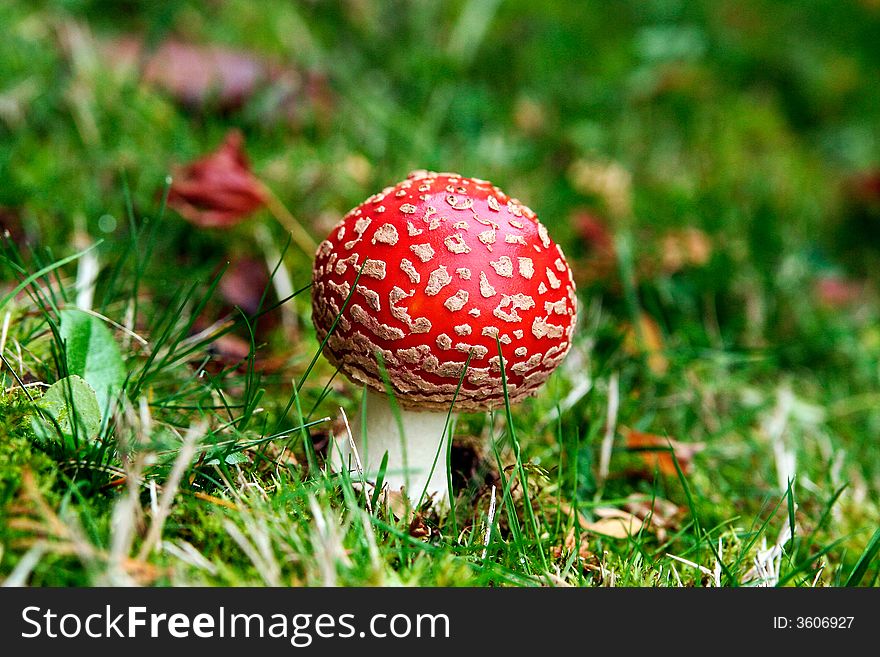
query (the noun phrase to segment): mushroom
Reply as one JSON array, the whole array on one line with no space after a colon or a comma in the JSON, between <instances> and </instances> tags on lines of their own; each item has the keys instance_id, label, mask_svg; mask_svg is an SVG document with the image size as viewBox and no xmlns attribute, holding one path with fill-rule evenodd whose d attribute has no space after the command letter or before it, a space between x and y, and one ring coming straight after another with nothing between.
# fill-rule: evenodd
<instances>
[{"instance_id":1,"label":"mushroom","mask_svg":"<svg viewBox=\"0 0 880 657\"><path fill-rule=\"evenodd\" d=\"M365 414L354 428L354 442L366 477L374 481L386 452L388 457L384 481L393 491L402 488L414 504L427 495L442 501L447 491L447 420L454 412L480 412L505 406L505 385L510 404L534 394L570 350L577 305L572 274L560 247L552 241L534 212L487 181L454 174L416 171L395 186L387 187L347 213L318 247L313 274L313 321L326 358L354 382L366 386ZM337 466L349 467L348 437L338 445Z\"/></svg>"}]
</instances>

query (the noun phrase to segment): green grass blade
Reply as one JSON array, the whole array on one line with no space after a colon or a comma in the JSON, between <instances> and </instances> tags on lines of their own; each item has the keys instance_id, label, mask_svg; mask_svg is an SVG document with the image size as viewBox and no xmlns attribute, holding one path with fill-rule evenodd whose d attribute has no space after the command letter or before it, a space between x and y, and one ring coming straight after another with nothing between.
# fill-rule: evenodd
<instances>
[{"instance_id":1,"label":"green grass blade","mask_svg":"<svg viewBox=\"0 0 880 657\"><path fill-rule=\"evenodd\" d=\"M880 551L880 528L877 528L859 558L853 570L845 582L845 587L856 587L860 584L872 563L876 564L875 559Z\"/></svg>"},{"instance_id":2,"label":"green grass blade","mask_svg":"<svg viewBox=\"0 0 880 657\"><path fill-rule=\"evenodd\" d=\"M87 253L99 246L104 241L100 240L85 249L57 261L40 269L27 277L14 288L0 299L0 311L4 308L7 303L19 293L40 278L68 264L77 260ZM7 260L6 255L2 259Z\"/></svg>"}]
</instances>

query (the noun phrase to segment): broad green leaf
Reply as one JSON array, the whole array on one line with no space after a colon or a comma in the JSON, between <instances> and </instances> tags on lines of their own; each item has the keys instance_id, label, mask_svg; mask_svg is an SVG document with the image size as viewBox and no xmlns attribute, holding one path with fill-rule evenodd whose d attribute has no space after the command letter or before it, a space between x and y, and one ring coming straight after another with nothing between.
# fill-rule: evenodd
<instances>
[{"instance_id":1,"label":"broad green leaf","mask_svg":"<svg viewBox=\"0 0 880 657\"><path fill-rule=\"evenodd\" d=\"M50 386L37 403L44 413L54 419L63 434L72 438L75 432L80 439L93 439L100 429L102 417L95 391L84 379L74 375L62 379ZM35 417L33 421L33 427L38 436L45 440L55 435L46 421Z\"/></svg>"},{"instance_id":2,"label":"broad green leaf","mask_svg":"<svg viewBox=\"0 0 880 657\"><path fill-rule=\"evenodd\" d=\"M231 465L245 463L250 462L247 456L241 452L232 452L226 455L225 459L224 459L226 463Z\"/></svg>"},{"instance_id":3,"label":"broad green leaf","mask_svg":"<svg viewBox=\"0 0 880 657\"><path fill-rule=\"evenodd\" d=\"M106 413L111 402L122 388L126 375L125 366L118 346L111 332L102 320L84 312L76 309L60 311L60 334L66 345L67 366L70 374L80 376L94 389L101 411Z\"/></svg>"}]
</instances>

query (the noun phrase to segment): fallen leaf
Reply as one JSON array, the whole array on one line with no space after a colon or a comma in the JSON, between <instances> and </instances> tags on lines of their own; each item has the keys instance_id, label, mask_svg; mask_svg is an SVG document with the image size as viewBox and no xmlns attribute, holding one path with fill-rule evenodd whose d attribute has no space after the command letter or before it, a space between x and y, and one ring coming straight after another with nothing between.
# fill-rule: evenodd
<instances>
[{"instance_id":1,"label":"fallen leaf","mask_svg":"<svg viewBox=\"0 0 880 657\"><path fill-rule=\"evenodd\" d=\"M250 352L250 342L239 336L230 333L221 336L216 339L209 345L208 350L211 356L211 361L224 368L240 364L247 358Z\"/></svg>"},{"instance_id":2,"label":"fallen leaf","mask_svg":"<svg viewBox=\"0 0 880 657\"><path fill-rule=\"evenodd\" d=\"M638 534L645 524L643 520L631 513L619 509L599 507L592 511L600 518L593 522L584 522L580 525L584 530L614 538L626 538Z\"/></svg>"},{"instance_id":3,"label":"fallen leaf","mask_svg":"<svg viewBox=\"0 0 880 657\"><path fill-rule=\"evenodd\" d=\"M400 519L406 518L409 519L413 517L413 513L410 503L402 489L396 490L391 490L386 487L383 490L382 496L380 499L384 498L384 501L395 518Z\"/></svg>"},{"instance_id":4,"label":"fallen leaf","mask_svg":"<svg viewBox=\"0 0 880 657\"><path fill-rule=\"evenodd\" d=\"M413 517L408 530L410 536L420 539L427 539L430 537L432 532L430 527L425 523L424 518L421 513L416 513Z\"/></svg>"},{"instance_id":5,"label":"fallen leaf","mask_svg":"<svg viewBox=\"0 0 880 657\"><path fill-rule=\"evenodd\" d=\"M168 41L161 44L148 59L143 70L143 79L147 82L163 88L184 104L191 106L200 106L211 100L223 107L232 108L241 106L261 85L265 85L270 77L268 68L263 61L245 53L215 46L198 46L175 41Z\"/></svg>"},{"instance_id":6,"label":"fallen leaf","mask_svg":"<svg viewBox=\"0 0 880 657\"><path fill-rule=\"evenodd\" d=\"M615 257L612 232L603 218L591 212L584 210L578 210L572 216L571 222L578 235L591 254L611 258Z\"/></svg>"},{"instance_id":7,"label":"fallen leaf","mask_svg":"<svg viewBox=\"0 0 880 657\"><path fill-rule=\"evenodd\" d=\"M634 356L642 354L646 354L648 367L656 375L660 376L668 372L669 362L663 351L664 347L663 337L658 324L651 316L642 312L639 316L639 326L637 331L631 324L626 325L623 346L625 352Z\"/></svg>"},{"instance_id":8,"label":"fallen leaf","mask_svg":"<svg viewBox=\"0 0 880 657\"><path fill-rule=\"evenodd\" d=\"M190 222L200 227L221 228L235 225L266 204L266 194L264 186L253 174L243 147L243 135L234 129L228 133L222 145L215 151L177 170L174 175L167 203Z\"/></svg>"},{"instance_id":9,"label":"fallen leaf","mask_svg":"<svg viewBox=\"0 0 880 657\"><path fill-rule=\"evenodd\" d=\"M600 162L585 160L576 160L567 173L573 187L581 193L598 197L603 203L610 215L618 219L627 218L632 214L632 182L630 172L621 165L615 162Z\"/></svg>"},{"instance_id":10,"label":"fallen leaf","mask_svg":"<svg viewBox=\"0 0 880 657\"><path fill-rule=\"evenodd\" d=\"M20 212L12 208L0 206L0 238L8 237L15 244L23 244L25 235L24 229L22 225Z\"/></svg>"},{"instance_id":11,"label":"fallen leaf","mask_svg":"<svg viewBox=\"0 0 880 657\"><path fill-rule=\"evenodd\" d=\"M543 105L532 98L526 97L520 97L515 103L513 111L513 120L516 128L528 135L533 136L541 134L545 130L547 123L547 113Z\"/></svg>"},{"instance_id":12,"label":"fallen leaf","mask_svg":"<svg viewBox=\"0 0 880 657\"><path fill-rule=\"evenodd\" d=\"M207 349L210 359L205 363L200 362L204 370L212 375L216 375L225 370L233 368L242 373L246 372L249 365L250 341L233 333L227 333L216 338L208 345ZM282 354L267 353L267 346L258 344L253 363L254 370L258 372L275 373L286 369L289 365L289 357Z\"/></svg>"},{"instance_id":13,"label":"fallen leaf","mask_svg":"<svg viewBox=\"0 0 880 657\"><path fill-rule=\"evenodd\" d=\"M132 36L102 42L101 47L105 60L116 70L128 75L139 75L144 82L167 93L179 103L191 109L216 109L222 111L237 110L262 91L272 106L267 108L269 118L280 115L293 123L298 123L306 101L313 106L316 113L329 115L334 103L324 76L301 72L293 67L280 65L267 58L245 51L214 45L196 45L177 40L164 41L151 51L146 49L142 38Z\"/></svg>"},{"instance_id":14,"label":"fallen leaf","mask_svg":"<svg viewBox=\"0 0 880 657\"><path fill-rule=\"evenodd\" d=\"M867 205L876 205L880 204L880 170L869 170L861 173L853 177L848 183L848 190L850 195L853 199L861 202Z\"/></svg>"},{"instance_id":15,"label":"fallen leaf","mask_svg":"<svg viewBox=\"0 0 880 657\"><path fill-rule=\"evenodd\" d=\"M565 555L574 553L577 546L578 555L582 561L584 569L589 570L598 570L597 556L589 549L589 534L581 534L579 543L573 526L568 532L562 544L550 547L551 556L555 559L560 559Z\"/></svg>"},{"instance_id":16,"label":"fallen leaf","mask_svg":"<svg viewBox=\"0 0 880 657\"><path fill-rule=\"evenodd\" d=\"M846 307L863 298L865 292L865 288L863 283L837 275L825 275L818 278L814 284L814 294L818 302L823 306L834 309Z\"/></svg>"},{"instance_id":17,"label":"fallen leaf","mask_svg":"<svg viewBox=\"0 0 880 657\"><path fill-rule=\"evenodd\" d=\"M712 254L712 243L705 231L692 227L682 229L669 231L661 237L661 262L663 270L667 273L675 273L687 267L700 267L707 264Z\"/></svg>"},{"instance_id":18,"label":"fallen leaf","mask_svg":"<svg viewBox=\"0 0 880 657\"><path fill-rule=\"evenodd\" d=\"M659 469L661 473L667 476L678 476L675 464L676 459L683 473L687 474L691 470L693 456L704 449L705 443L683 443L663 436L635 431L621 426L621 431L625 437L627 448L637 452L650 470Z\"/></svg>"},{"instance_id":19,"label":"fallen leaf","mask_svg":"<svg viewBox=\"0 0 880 657\"><path fill-rule=\"evenodd\" d=\"M229 304L240 308L249 315L253 315L258 312L261 300L270 282L265 262L256 258L244 257L237 259L230 263L219 283L219 290L224 300ZM272 298L271 293L268 298Z\"/></svg>"},{"instance_id":20,"label":"fallen leaf","mask_svg":"<svg viewBox=\"0 0 880 657\"><path fill-rule=\"evenodd\" d=\"M646 498L642 495L634 493L628 496L624 504L624 508L640 518L644 519L650 516L654 524L661 527L669 527L682 511L680 507L669 500L660 497Z\"/></svg>"},{"instance_id":21,"label":"fallen leaf","mask_svg":"<svg viewBox=\"0 0 880 657\"><path fill-rule=\"evenodd\" d=\"M670 501L662 498L645 499L637 494L631 494L624 504L624 509L653 526L657 537L661 541L665 541L667 530L673 528L681 510L677 505Z\"/></svg>"}]
</instances>

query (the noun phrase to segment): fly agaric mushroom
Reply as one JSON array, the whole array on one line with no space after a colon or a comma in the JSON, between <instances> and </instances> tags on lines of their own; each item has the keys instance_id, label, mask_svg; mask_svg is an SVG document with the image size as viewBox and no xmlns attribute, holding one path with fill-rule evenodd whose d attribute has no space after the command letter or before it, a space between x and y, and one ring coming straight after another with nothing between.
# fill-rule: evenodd
<instances>
[{"instance_id":1,"label":"fly agaric mushroom","mask_svg":"<svg viewBox=\"0 0 880 657\"><path fill-rule=\"evenodd\" d=\"M352 380L367 387L366 414L354 437L366 476L373 479L384 457L388 453L385 481L393 491L403 486L412 502L420 501L423 492L442 499L447 489L445 428L449 412L479 412L505 406L502 365L511 404L534 394L568 353L576 318L576 298L572 274L560 247L551 240L535 213L488 182L451 173L415 171L404 181L380 191L349 212L318 247L313 274L313 319L319 341L326 340L325 357ZM394 409L386 392L386 379L399 409ZM342 457L347 460L346 442L340 441Z\"/></svg>"}]
</instances>

